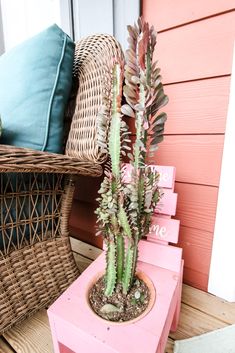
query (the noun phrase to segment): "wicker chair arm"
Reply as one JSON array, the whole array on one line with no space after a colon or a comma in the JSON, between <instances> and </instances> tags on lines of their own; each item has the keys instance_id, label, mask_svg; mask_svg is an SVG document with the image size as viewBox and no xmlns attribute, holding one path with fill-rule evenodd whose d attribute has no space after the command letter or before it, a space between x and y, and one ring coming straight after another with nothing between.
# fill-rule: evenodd
<instances>
[{"instance_id":1,"label":"wicker chair arm","mask_svg":"<svg viewBox=\"0 0 235 353\"><path fill-rule=\"evenodd\" d=\"M50 173L73 174L77 174L95 176L100 176L102 173L102 168L100 164L89 161L81 161L74 157L70 157L65 155L46 152L39 151L25 148L15 147L17 146L0 145L0 172L27 172Z\"/></svg>"}]
</instances>

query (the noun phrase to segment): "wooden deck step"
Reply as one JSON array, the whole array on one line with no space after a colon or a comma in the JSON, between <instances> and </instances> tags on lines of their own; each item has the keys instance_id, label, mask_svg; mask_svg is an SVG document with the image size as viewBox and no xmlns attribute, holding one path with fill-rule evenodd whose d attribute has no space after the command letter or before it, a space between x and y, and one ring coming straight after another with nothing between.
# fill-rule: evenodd
<instances>
[{"instance_id":1,"label":"wooden deck step","mask_svg":"<svg viewBox=\"0 0 235 353\"><path fill-rule=\"evenodd\" d=\"M0 337L0 353L15 353L15 352L4 339Z\"/></svg>"},{"instance_id":2,"label":"wooden deck step","mask_svg":"<svg viewBox=\"0 0 235 353\"><path fill-rule=\"evenodd\" d=\"M102 250L95 247L91 245L85 243L72 237L70 237L71 245L73 251L77 253L82 255L83 257L87 257L88 259L95 260L102 252Z\"/></svg>"},{"instance_id":3,"label":"wooden deck step","mask_svg":"<svg viewBox=\"0 0 235 353\"><path fill-rule=\"evenodd\" d=\"M173 353L174 340L179 339L184 339L220 328L224 327L235 322L235 303L228 303L221 299L204 292L191 287L187 285L183 285L182 306L179 326L177 332L170 334L165 353ZM8 331L4 335L4 339L0 339L0 353L53 353L51 335L46 310L41 311ZM71 241L73 251L78 267L81 272L101 253L101 250L72 238Z\"/></svg>"},{"instance_id":4,"label":"wooden deck step","mask_svg":"<svg viewBox=\"0 0 235 353\"><path fill-rule=\"evenodd\" d=\"M205 313L216 318L221 321L227 324L235 324L235 303L229 303L222 299L202 291L191 287L185 284L184 285L182 300L183 303L189 305L195 309Z\"/></svg>"},{"instance_id":5,"label":"wooden deck step","mask_svg":"<svg viewBox=\"0 0 235 353\"><path fill-rule=\"evenodd\" d=\"M53 347L49 323L47 315L46 310L42 310L31 317L15 326L11 329L4 333L4 338L8 341L9 345L13 348L15 352L20 353L53 353Z\"/></svg>"}]
</instances>

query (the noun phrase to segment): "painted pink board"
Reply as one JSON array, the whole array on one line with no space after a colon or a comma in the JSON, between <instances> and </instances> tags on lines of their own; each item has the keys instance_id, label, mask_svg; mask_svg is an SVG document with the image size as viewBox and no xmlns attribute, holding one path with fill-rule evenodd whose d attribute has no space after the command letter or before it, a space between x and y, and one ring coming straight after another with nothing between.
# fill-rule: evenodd
<instances>
[{"instance_id":1,"label":"painted pink board","mask_svg":"<svg viewBox=\"0 0 235 353\"><path fill-rule=\"evenodd\" d=\"M53 341L60 342L76 353L84 352L91 353L95 353L99 352L106 353L142 353L146 351L149 353L164 353L164 347L159 345L162 337L168 335L169 331L170 325L166 326L166 322L172 321L177 303L177 289L179 278L179 272L172 271L141 262L138 263L138 269L146 273L151 279L155 285L157 297L155 304L151 311L143 318L131 324L114 325L95 316L88 306L86 299L87 284L95 273L103 271L105 263L104 253L86 269L82 274L62 295L48 310L50 324L53 328L52 332L55 336ZM55 347L55 352L59 353L59 343ZM146 242L151 249L153 244Z\"/></svg>"},{"instance_id":2,"label":"painted pink board","mask_svg":"<svg viewBox=\"0 0 235 353\"><path fill-rule=\"evenodd\" d=\"M139 258L138 256L139 261L155 265L155 266L167 269L171 271L180 272L181 264L182 253L182 249L174 246L160 244L156 242L152 242L141 240L139 244ZM150 242L151 246L148 246Z\"/></svg>"},{"instance_id":3,"label":"painted pink board","mask_svg":"<svg viewBox=\"0 0 235 353\"><path fill-rule=\"evenodd\" d=\"M165 93L169 98L169 103L163 108L169 117L165 126L165 134L181 135L190 134L201 134L224 133L225 129L230 87L230 76L222 77L167 85L164 88ZM159 152L161 152L161 148L160 146Z\"/></svg>"},{"instance_id":4,"label":"painted pink board","mask_svg":"<svg viewBox=\"0 0 235 353\"><path fill-rule=\"evenodd\" d=\"M176 167L177 173L176 181L209 185L218 186L219 182L222 156L224 141L224 135L166 135L161 145L161 147L154 157L155 161L160 164L172 165L173 163Z\"/></svg>"},{"instance_id":5,"label":"painted pink board","mask_svg":"<svg viewBox=\"0 0 235 353\"><path fill-rule=\"evenodd\" d=\"M178 240L179 230L180 221L179 220L163 218L159 216L154 215L152 218L152 222L150 227L150 231L146 238L149 240L156 240L169 242L177 244Z\"/></svg>"},{"instance_id":6,"label":"painted pink board","mask_svg":"<svg viewBox=\"0 0 235 353\"><path fill-rule=\"evenodd\" d=\"M213 17L170 30L165 32L159 33L158 38L157 51L155 51L155 57L158 61L162 76L165 84L173 83L202 78L207 78L211 77L231 74L235 31L235 11ZM157 26L156 20L152 24ZM145 18L148 20L148 13ZM151 13L156 13L153 9ZM157 9L157 1L156 6Z\"/></svg>"},{"instance_id":7,"label":"painted pink board","mask_svg":"<svg viewBox=\"0 0 235 353\"><path fill-rule=\"evenodd\" d=\"M178 327L180 315L181 303L182 293L183 275L184 264L184 260L182 260L181 263L181 268L179 282L178 280L177 292L176 297L177 295L177 302L176 309L174 315L174 317L171 324L171 328L170 331L175 332L176 332Z\"/></svg>"},{"instance_id":8,"label":"painted pink board","mask_svg":"<svg viewBox=\"0 0 235 353\"><path fill-rule=\"evenodd\" d=\"M161 31L193 21L199 20L203 18L211 16L229 10L234 9L234 0L230 0L222 1L218 0L210 1L199 0L195 1L183 0L144 0L142 3L142 8L144 17L152 24L156 24L156 30Z\"/></svg>"},{"instance_id":9,"label":"painted pink board","mask_svg":"<svg viewBox=\"0 0 235 353\"><path fill-rule=\"evenodd\" d=\"M172 192L170 189L163 189L163 196L159 202L154 212L158 214L163 214L173 216L176 214L177 196L177 194Z\"/></svg>"},{"instance_id":10,"label":"painted pink board","mask_svg":"<svg viewBox=\"0 0 235 353\"><path fill-rule=\"evenodd\" d=\"M210 186L181 183L176 183L176 190L178 194L178 200L176 217L181 221L181 224L190 228L196 228L200 230L207 231L213 233L214 231L214 226L218 192L218 188Z\"/></svg>"},{"instance_id":11,"label":"painted pink board","mask_svg":"<svg viewBox=\"0 0 235 353\"><path fill-rule=\"evenodd\" d=\"M149 165L153 170L158 170L156 171L160 174L158 187L174 189L175 177L175 167L169 166ZM129 183L131 179L131 172L133 168L131 164L127 163L125 165L125 174L124 181L125 183Z\"/></svg>"},{"instance_id":12,"label":"painted pink board","mask_svg":"<svg viewBox=\"0 0 235 353\"><path fill-rule=\"evenodd\" d=\"M159 180L159 187L166 188L168 188L174 190L175 178L176 172L176 168L171 166L150 165L149 165L150 166L152 170L156 170L160 175Z\"/></svg>"}]
</instances>

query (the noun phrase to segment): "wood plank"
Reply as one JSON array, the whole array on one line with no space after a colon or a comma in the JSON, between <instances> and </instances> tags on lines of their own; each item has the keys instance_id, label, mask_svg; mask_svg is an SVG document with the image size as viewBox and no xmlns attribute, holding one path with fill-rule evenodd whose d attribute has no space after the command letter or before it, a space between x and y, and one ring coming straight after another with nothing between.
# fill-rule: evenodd
<instances>
[{"instance_id":1,"label":"wood plank","mask_svg":"<svg viewBox=\"0 0 235 353\"><path fill-rule=\"evenodd\" d=\"M96 206L93 204L86 202L82 202L74 199L69 222L70 228L70 234L78 238L95 246L102 248L103 241L101 236L95 236L96 230L96 217L94 213Z\"/></svg>"},{"instance_id":2,"label":"wood plank","mask_svg":"<svg viewBox=\"0 0 235 353\"><path fill-rule=\"evenodd\" d=\"M176 168L176 181L200 184L218 186L219 184L220 172L223 149L224 135L183 135L175 136L169 135L171 136L165 136L164 140L159 149L155 154L152 161L155 163L167 165L174 165Z\"/></svg>"},{"instance_id":3,"label":"wood plank","mask_svg":"<svg viewBox=\"0 0 235 353\"><path fill-rule=\"evenodd\" d=\"M176 212L177 200L178 196L177 193L172 192L172 190L168 189L163 189L163 195L161 199L154 210L155 214L161 214L171 216L175 216Z\"/></svg>"},{"instance_id":4,"label":"wood plank","mask_svg":"<svg viewBox=\"0 0 235 353\"><path fill-rule=\"evenodd\" d=\"M209 186L189 184L176 182L175 190L178 194L178 202L177 206L176 219L179 219L182 225L187 227L200 229L209 232L213 233L217 201L218 188Z\"/></svg>"},{"instance_id":5,"label":"wood plank","mask_svg":"<svg viewBox=\"0 0 235 353\"><path fill-rule=\"evenodd\" d=\"M163 166L152 164L154 165L149 165L152 171L156 171L159 175L159 178L158 183L159 187L164 188L170 189L173 191L175 180L176 168L171 166ZM126 184L130 183L131 181L132 172L134 168L131 163L125 163L123 167L123 169L125 169L123 181Z\"/></svg>"},{"instance_id":6,"label":"wood plank","mask_svg":"<svg viewBox=\"0 0 235 353\"><path fill-rule=\"evenodd\" d=\"M148 240L157 241L155 240L169 242L177 244L178 243L179 231L180 222L177 220L168 218L164 218L160 216L153 215L152 217L152 221L149 231L150 229L149 235L148 233L147 238Z\"/></svg>"},{"instance_id":7,"label":"wood plank","mask_svg":"<svg viewBox=\"0 0 235 353\"><path fill-rule=\"evenodd\" d=\"M184 0L143 0L142 11L145 18L147 20L152 24L154 23L157 31L165 30L172 27L177 26L209 16L233 9L234 9L234 0L229 0L223 1L215 0L206 2L203 0L192 1Z\"/></svg>"},{"instance_id":8,"label":"wood plank","mask_svg":"<svg viewBox=\"0 0 235 353\"><path fill-rule=\"evenodd\" d=\"M86 232L86 231L76 227L71 227L70 225L70 235L84 242L88 243L101 249L103 245L103 240L101 236L94 236L96 235L88 232Z\"/></svg>"},{"instance_id":9,"label":"wood plank","mask_svg":"<svg viewBox=\"0 0 235 353\"><path fill-rule=\"evenodd\" d=\"M15 353L15 351L11 348L9 344L7 343L0 337L0 353Z\"/></svg>"},{"instance_id":10,"label":"wood plank","mask_svg":"<svg viewBox=\"0 0 235 353\"><path fill-rule=\"evenodd\" d=\"M193 269L208 276L209 272L211 255L212 244L213 238L213 233L207 232L200 230L192 228L181 226L180 229L180 233L178 246L183 248L183 257L185 261L185 266L189 268Z\"/></svg>"},{"instance_id":11,"label":"wood plank","mask_svg":"<svg viewBox=\"0 0 235 353\"><path fill-rule=\"evenodd\" d=\"M183 282L187 284L203 291L207 291L208 287L208 285L209 275L204 273L199 272L195 269L189 268L185 266L184 268L183 277Z\"/></svg>"},{"instance_id":12,"label":"wood plank","mask_svg":"<svg viewBox=\"0 0 235 353\"><path fill-rule=\"evenodd\" d=\"M159 60L159 66L162 70L162 75L164 83L172 83L195 79L212 77L231 74L235 29L235 11L229 13L214 17L161 33L158 36L158 43L155 58Z\"/></svg>"},{"instance_id":13,"label":"wood plank","mask_svg":"<svg viewBox=\"0 0 235 353\"><path fill-rule=\"evenodd\" d=\"M227 326L227 324L198 310L195 309L190 306L183 303L181 306L180 320L177 332L169 334L171 339L176 340L184 339L199 335L208 332Z\"/></svg>"},{"instance_id":14,"label":"wood plank","mask_svg":"<svg viewBox=\"0 0 235 353\"><path fill-rule=\"evenodd\" d=\"M69 223L71 226L79 228L84 229L88 232L94 234L95 232L96 216L94 212L96 208L97 207L93 204L89 202L86 202L75 200L73 202L71 214ZM89 218L89 222L83 220L87 220L88 219L86 218Z\"/></svg>"},{"instance_id":15,"label":"wood plank","mask_svg":"<svg viewBox=\"0 0 235 353\"><path fill-rule=\"evenodd\" d=\"M17 353L53 353L53 347L50 329L47 314L45 309L43 309L26 320L25 320L3 334L4 337L9 343Z\"/></svg>"},{"instance_id":16,"label":"wood plank","mask_svg":"<svg viewBox=\"0 0 235 353\"><path fill-rule=\"evenodd\" d=\"M86 177L82 176L78 176L78 182L77 180L74 196L75 199L83 201L92 203L94 204L96 199L98 196L98 191L100 187L100 185L103 179L103 177L98 178L94 178L87 176Z\"/></svg>"},{"instance_id":17,"label":"wood plank","mask_svg":"<svg viewBox=\"0 0 235 353\"><path fill-rule=\"evenodd\" d=\"M167 343L165 350L165 353L173 353L174 347L174 340L173 340L170 338L168 338Z\"/></svg>"},{"instance_id":18,"label":"wood plank","mask_svg":"<svg viewBox=\"0 0 235 353\"><path fill-rule=\"evenodd\" d=\"M87 258L91 260L95 260L102 252L102 250L98 248L80 241L80 240L70 237L71 246L73 251L81 255L81 254Z\"/></svg>"},{"instance_id":19,"label":"wood plank","mask_svg":"<svg viewBox=\"0 0 235 353\"><path fill-rule=\"evenodd\" d=\"M214 317L219 320L224 322L227 324L235 324L235 303L229 303L222 299L200 290L196 289L184 284L182 294L182 302L206 314Z\"/></svg>"},{"instance_id":20,"label":"wood plank","mask_svg":"<svg viewBox=\"0 0 235 353\"><path fill-rule=\"evenodd\" d=\"M85 257L81 255L74 252L73 255L78 268L81 274L90 264L91 264L92 260Z\"/></svg>"},{"instance_id":21,"label":"wood plank","mask_svg":"<svg viewBox=\"0 0 235 353\"><path fill-rule=\"evenodd\" d=\"M215 78L189 82L173 84L165 86L165 92L169 98L169 102L164 110L168 115L168 119L165 126L165 134L189 134L224 133L226 121L230 86L230 77L221 77L219 78Z\"/></svg>"}]
</instances>

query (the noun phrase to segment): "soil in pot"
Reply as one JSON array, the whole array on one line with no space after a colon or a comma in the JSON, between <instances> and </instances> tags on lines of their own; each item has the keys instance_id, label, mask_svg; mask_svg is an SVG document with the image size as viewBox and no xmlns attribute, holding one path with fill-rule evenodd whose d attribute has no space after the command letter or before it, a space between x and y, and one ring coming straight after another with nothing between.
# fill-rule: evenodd
<instances>
[{"instance_id":1,"label":"soil in pot","mask_svg":"<svg viewBox=\"0 0 235 353\"><path fill-rule=\"evenodd\" d=\"M132 287L127 295L122 294L122 286L118 284L116 290L113 295L108 297L104 295L105 287L105 280L103 275L92 287L89 292L89 299L90 305L93 310L96 314L104 319L111 321L118 322L123 322L132 320L138 317L145 311L148 306L150 299L150 292L148 286L144 282L144 281L137 277L135 277Z\"/></svg>"}]
</instances>

